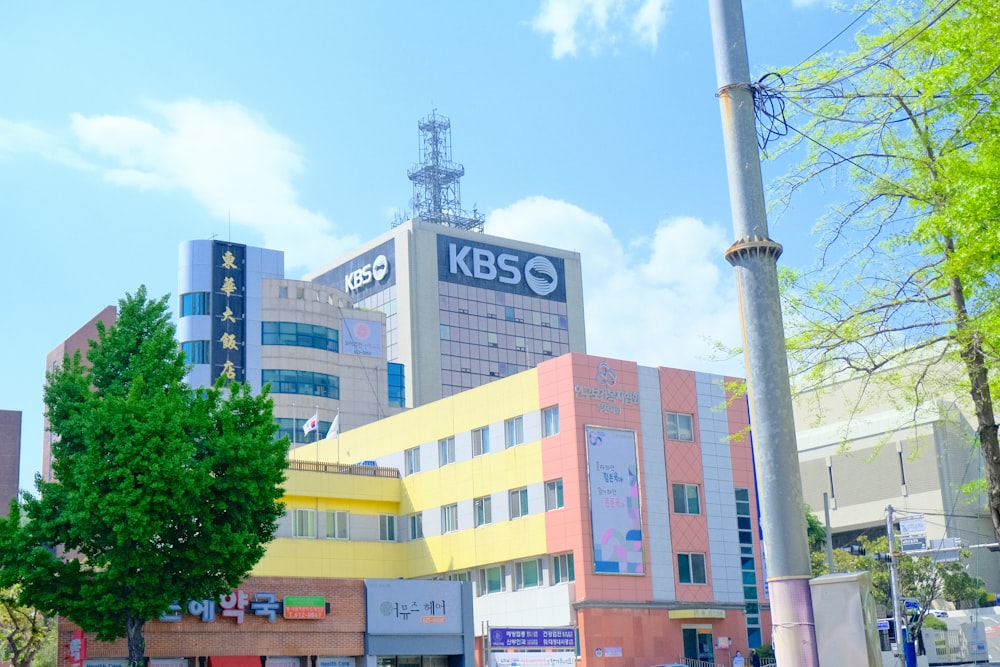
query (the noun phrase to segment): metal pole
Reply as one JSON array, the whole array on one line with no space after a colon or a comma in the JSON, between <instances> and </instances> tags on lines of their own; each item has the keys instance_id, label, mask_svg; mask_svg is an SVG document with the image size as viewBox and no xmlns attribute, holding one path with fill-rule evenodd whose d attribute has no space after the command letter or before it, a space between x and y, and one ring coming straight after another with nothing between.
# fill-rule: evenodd
<instances>
[{"instance_id":1,"label":"metal pole","mask_svg":"<svg viewBox=\"0 0 1000 667\"><path fill-rule=\"evenodd\" d=\"M825 540L826 552L828 563L828 572L832 575L835 571L832 542L832 530L830 518L829 497L827 492L823 492L823 498L825 521Z\"/></svg>"},{"instance_id":2,"label":"metal pole","mask_svg":"<svg viewBox=\"0 0 1000 667\"><path fill-rule=\"evenodd\" d=\"M888 544L890 588L897 649L897 656L901 658L900 662L904 662L904 637L901 620L899 588L896 565L896 557L894 553L894 540L893 518L894 510L891 504L886 506L886 528Z\"/></svg>"},{"instance_id":3,"label":"metal pole","mask_svg":"<svg viewBox=\"0 0 1000 667\"><path fill-rule=\"evenodd\" d=\"M721 110L735 242L726 253L726 259L734 266L740 297L759 500L772 615L773 643L778 664L800 667L819 667L810 586L811 570L792 409L791 394L777 280L777 259L783 248L768 235L741 0L710 0L710 6L719 98Z\"/></svg>"}]
</instances>

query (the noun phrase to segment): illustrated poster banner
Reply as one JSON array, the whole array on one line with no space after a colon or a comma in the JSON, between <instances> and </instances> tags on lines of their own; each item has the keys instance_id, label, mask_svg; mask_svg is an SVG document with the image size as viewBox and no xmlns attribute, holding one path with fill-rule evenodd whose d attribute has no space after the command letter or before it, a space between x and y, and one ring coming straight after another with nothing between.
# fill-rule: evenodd
<instances>
[{"instance_id":1,"label":"illustrated poster banner","mask_svg":"<svg viewBox=\"0 0 1000 667\"><path fill-rule=\"evenodd\" d=\"M588 426L585 429L587 445L589 490L591 509L595 573L602 574L644 575L643 544L635 431Z\"/></svg>"}]
</instances>

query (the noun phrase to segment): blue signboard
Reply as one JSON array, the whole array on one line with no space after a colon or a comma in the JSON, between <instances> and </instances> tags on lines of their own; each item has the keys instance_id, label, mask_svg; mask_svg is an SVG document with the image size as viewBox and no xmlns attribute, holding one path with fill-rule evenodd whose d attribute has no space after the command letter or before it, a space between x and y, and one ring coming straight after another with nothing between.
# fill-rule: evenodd
<instances>
[{"instance_id":1,"label":"blue signboard","mask_svg":"<svg viewBox=\"0 0 1000 667\"><path fill-rule=\"evenodd\" d=\"M313 278L313 282L331 286L348 293L354 304L395 284L395 265L394 240L389 240L341 265Z\"/></svg>"},{"instance_id":2,"label":"blue signboard","mask_svg":"<svg viewBox=\"0 0 1000 667\"><path fill-rule=\"evenodd\" d=\"M563 259L503 247L479 241L461 239L438 234L437 238L438 264L438 278L442 281L562 302L566 302L565 268Z\"/></svg>"},{"instance_id":3,"label":"blue signboard","mask_svg":"<svg viewBox=\"0 0 1000 667\"><path fill-rule=\"evenodd\" d=\"M212 247L212 280L211 305L212 325L211 360L213 381L220 376L239 382L245 381L245 341L246 245L214 241Z\"/></svg>"},{"instance_id":4,"label":"blue signboard","mask_svg":"<svg viewBox=\"0 0 1000 667\"><path fill-rule=\"evenodd\" d=\"M576 643L575 629L571 627L541 628L490 628L490 648L558 648L575 647Z\"/></svg>"}]
</instances>

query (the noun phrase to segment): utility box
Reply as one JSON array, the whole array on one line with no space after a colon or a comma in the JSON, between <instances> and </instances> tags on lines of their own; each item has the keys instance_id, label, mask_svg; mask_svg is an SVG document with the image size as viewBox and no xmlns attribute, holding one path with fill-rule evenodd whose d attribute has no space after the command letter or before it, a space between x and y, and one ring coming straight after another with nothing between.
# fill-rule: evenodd
<instances>
[{"instance_id":1,"label":"utility box","mask_svg":"<svg viewBox=\"0 0 1000 667\"><path fill-rule=\"evenodd\" d=\"M877 626L876 607L872 591L872 578L868 571L825 575L812 579L810 583L818 652L821 667L841 667L848 665L855 667L883 667Z\"/></svg>"}]
</instances>

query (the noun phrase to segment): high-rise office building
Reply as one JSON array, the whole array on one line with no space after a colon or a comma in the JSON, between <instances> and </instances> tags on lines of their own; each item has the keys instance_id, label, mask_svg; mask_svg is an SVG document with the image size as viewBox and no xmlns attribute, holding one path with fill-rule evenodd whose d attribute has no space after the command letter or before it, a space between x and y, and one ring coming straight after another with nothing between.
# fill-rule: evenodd
<instances>
[{"instance_id":1,"label":"high-rise office building","mask_svg":"<svg viewBox=\"0 0 1000 667\"><path fill-rule=\"evenodd\" d=\"M570 352L586 352L581 263L579 253L486 235L476 231L412 218L366 244L353 253L306 275L307 280L344 291L356 307L380 311L386 315L387 360L404 365L408 379L406 405L412 408L534 367L540 362Z\"/></svg>"}]
</instances>

